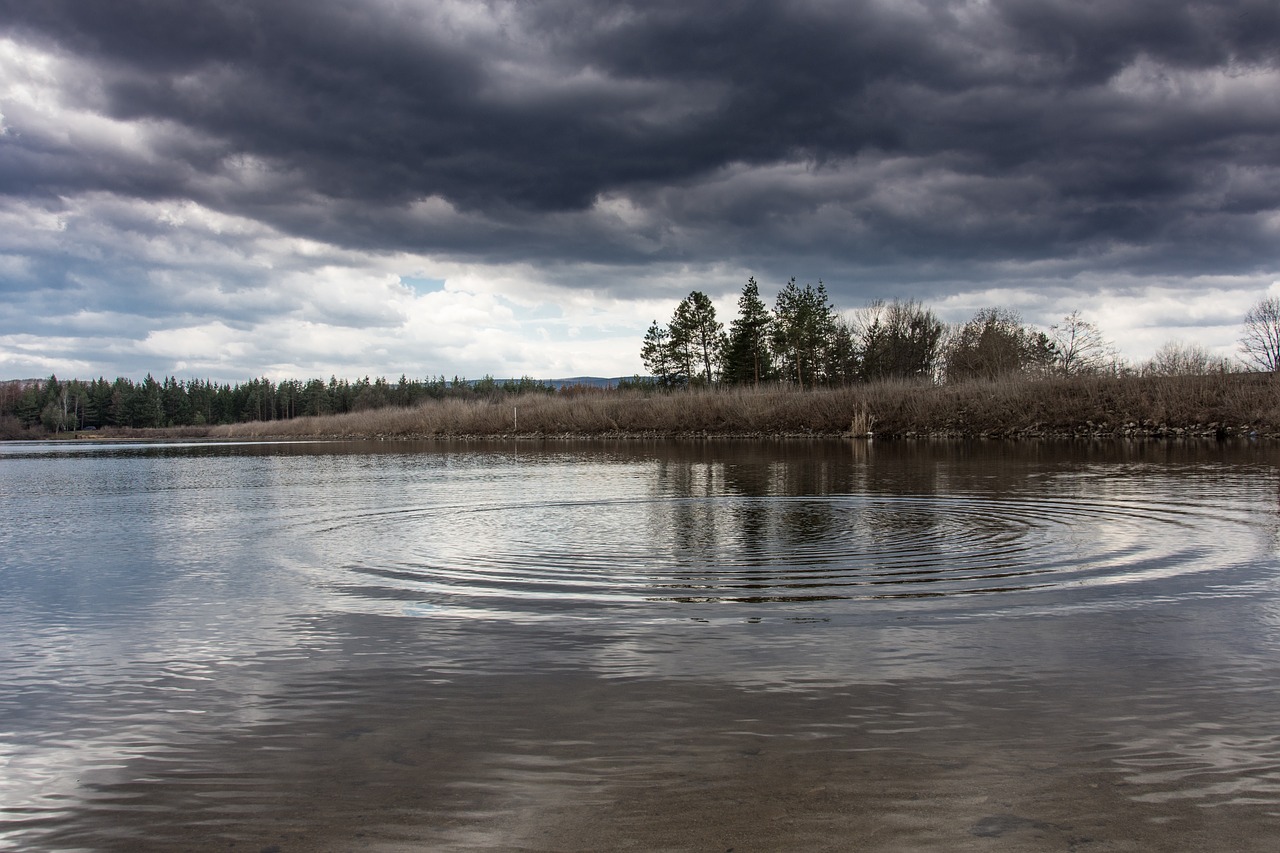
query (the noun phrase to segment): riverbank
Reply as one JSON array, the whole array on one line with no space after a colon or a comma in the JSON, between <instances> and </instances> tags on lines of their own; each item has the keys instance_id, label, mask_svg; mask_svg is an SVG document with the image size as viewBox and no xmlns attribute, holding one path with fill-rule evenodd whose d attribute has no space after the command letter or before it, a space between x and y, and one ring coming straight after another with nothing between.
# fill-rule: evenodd
<instances>
[{"instance_id":1,"label":"riverbank","mask_svg":"<svg viewBox=\"0 0 1280 853\"><path fill-rule=\"evenodd\" d=\"M783 387L698 390L667 393L603 390L556 395L498 395L489 398L433 400L412 408L391 407L335 415L212 426L147 430L105 429L78 437L250 440L274 438L599 437L622 438L840 436L991 438L1241 436L1280 437L1280 379L1272 374L1242 373L1198 376L1134 377L1017 378L943 385L891 382L804 391Z\"/></svg>"}]
</instances>

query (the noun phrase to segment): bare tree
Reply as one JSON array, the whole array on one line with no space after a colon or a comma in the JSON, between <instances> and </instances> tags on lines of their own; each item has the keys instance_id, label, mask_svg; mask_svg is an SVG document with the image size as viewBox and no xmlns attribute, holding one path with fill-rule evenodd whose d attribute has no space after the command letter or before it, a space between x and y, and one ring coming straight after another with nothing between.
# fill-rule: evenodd
<instances>
[{"instance_id":1,"label":"bare tree","mask_svg":"<svg viewBox=\"0 0 1280 853\"><path fill-rule=\"evenodd\" d=\"M1049 369L1053 361L1054 347L1048 335L1023 324L1020 315L1009 309L995 307L980 310L969 322L953 330L945 348L944 371L946 381L953 382L974 379L992 379L1011 374L1037 375Z\"/></svg>"},{"instance_id":2,"label":"bare tree","mask_svg":"<svg viewBox=\"0 0 1280 853\"><path fill-rule=\"evenodd\" d=\"M1068 376L1098 373L1114 360L1116 352L1114 346L1104 338L1095 324L1085 320L1077 310L1066 316L1061 323L1050 326L1050 337L1054 345L1054 368L1058 373Z\"/></svg>"},{"instance_id":3,"label":"bare tree","mask_svg":"<svg viewBox=\"0 0 1280 853\"><path fill-rule=\"evenodd\" d=\"M862 378L867 381L893 377L932 380L940 358L944 326L932 311L917 301L895 301L888 303L878 300L854 313L847 325L862 358L861 369Z\"/></svg>"},{"instance_id":4,"label":"bare tree","mask_svg":"<svg viewBox=\"0 0 1280 853\"><path fill-rule=\"evenodd\" d=\"M1260 369L1273 372L1280 371L1280 297L1270 297L1261 300L1248 310L1244 319L1244 330L1240 342L1240 351L1245 362Z\"/></svg>"},{"instance_id":5,"label":"bare tree","mask_svg":"<svg viewBox=\"0 0 1280 853\"><path fill-rule=\"evenodd\" d=\"M1141 370L1144 375L1157 376L1198 375L1230 372L1232 362L1226 357L1213 355L1200 344L1171 340L1161 346Z\"/></svg>"}]
</instances>

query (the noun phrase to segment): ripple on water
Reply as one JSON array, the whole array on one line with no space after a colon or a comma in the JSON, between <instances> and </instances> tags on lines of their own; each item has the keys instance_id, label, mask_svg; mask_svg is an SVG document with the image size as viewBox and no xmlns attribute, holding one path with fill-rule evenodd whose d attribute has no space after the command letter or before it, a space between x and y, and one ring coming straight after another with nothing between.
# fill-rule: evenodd
<instances>
[{"instance_id":1,"label":"ripple on water","mask_svg":"<svg viewBox=\"0 0 1280 853\"><path fill-rule=\"evenodd\" d=\"M1256 551L1259 533L1250 517L1206 501L1193 506L1151 501L1104 501L1064 498L1028 500L956 496L835 495L814 497L734 496L569 501L402 508L325 519L317 533L332 567L314 569L325 584L368 601L393 601L418 610L538 615L542 611L588 616L593 610L673 604L764 605L781 602L881 602L1014 594L1057 589L1116 589L1225 567Z\"/></svg>"}]
</instances>

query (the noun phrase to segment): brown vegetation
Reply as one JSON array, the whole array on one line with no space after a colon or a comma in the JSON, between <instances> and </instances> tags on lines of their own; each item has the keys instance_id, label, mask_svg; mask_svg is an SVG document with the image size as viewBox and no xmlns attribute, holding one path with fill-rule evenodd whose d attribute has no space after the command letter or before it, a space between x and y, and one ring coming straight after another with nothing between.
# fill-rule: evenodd
<instances>
[{"instance_id":1,"label":"brown vegetation","mask_svg":"<svg viewBox=\"0 0 1280 853\"><path fill-rule=\"evenodd\" d=\"M0 415L0 440L19 440L26 439L33 440L45 437L44 434L28 427L24 427L17 417L6 415Z\"/></svg>"},{"instance_id":2,"label":"brown vegetation","mask_svg":"<svg viewBox=\"0 0 1280 853\"><path fill-rule=\"evenodd\" d=\"M207 430L208 437L230 439L273 437L391 437L608 435L613 436L712 435L716 436L877 434L883 436L964 436L1019 437L1089 435L1280 434L1280 378L1270 374L1214 374L1205 376L1014 378L943 385L895 381L803 392L784 387L684 391L669 393L599 391L587 394L428 402L414 408L391 408L293 420L216 426Z\"/></svg>"}]
</instances>

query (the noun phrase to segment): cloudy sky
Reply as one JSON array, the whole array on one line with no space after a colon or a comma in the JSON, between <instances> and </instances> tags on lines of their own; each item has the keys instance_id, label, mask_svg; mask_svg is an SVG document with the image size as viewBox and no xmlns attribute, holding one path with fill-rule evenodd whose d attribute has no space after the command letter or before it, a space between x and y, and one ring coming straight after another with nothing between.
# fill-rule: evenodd
<instances>
[{"instance_id":1,"label":"cloudy sky","mask_svg":"<svg viewBox=\"0 0 1280 853\"><path fill-rule=\"evenodd\" d=\"M1271 0L797 0L793 2L455 2L427 0L0 0L0 377L166 374L237 381L256 376L621 376L643 370L637 353L645 330L694 288L712 295L726 324L749 275L770 301L787 278L825 283L839 308L854 309L876 298L920 298L950 322L997 304L1045 326L1077 308L1135 361L1174 338L1232 354L1246 308L1280 289L1280 5Z\"/></svg>"}]
</instances>

